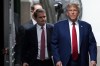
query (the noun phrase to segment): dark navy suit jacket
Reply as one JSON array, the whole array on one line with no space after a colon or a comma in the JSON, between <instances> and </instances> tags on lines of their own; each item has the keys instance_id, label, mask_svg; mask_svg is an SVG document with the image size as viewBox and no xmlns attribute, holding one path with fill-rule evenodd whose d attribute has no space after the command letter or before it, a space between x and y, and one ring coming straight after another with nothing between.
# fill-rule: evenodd
<instances>
[{"instance_id":1,"label":"dark navy suit jacket","mask_svg":"<svg viewBox=\"0 0 100 66\"><path fill-rule=\"evenodd\" d=\"M22 62L26 62L30 64L34 62L34 60L38 59L37 58L38 52L38 45L37 32L36 25L30 27L26 29L25 30L25 35L23 39L24 39L23 43L22 52ZM51 58L51 41L50 43L51 40L51 36L53 28L53 25L49 24L46 24L47 34L47 49L49 57Z\"/></svg>"},{"instance_id":2,"label":"dark navy suit jacket","mask_svg":"<svg viewBox=\"0 0 100 66\"><path fill-rule=\"evenodd\" d=\"M24 29L28 29L34 25L32 20L29 20L28 22L23 25Z\"/></svg>"},{"instance_id":3,"label":"dark navy suit jacket","mask_svg":"<svg viewBox=\"0 0 100 66\"><path fill-rule=\"evenodd\" d=\"M66 65L68 62L71 55L71 42L70 33L69 24L68 20L64 20L62 21L61 21L55 24L54 27L53 33L52 36L52 42L51 44L52 48L53 56L55 63L60 60L61 61L62 61L63 66L67 66ZM96 61L97 59L97 50L96 41L92 31L91 25L83 21L78 20L79 28L79 39L80 37L79 42L79 44L80 48L79 46L80 50L79 48L80 52L80 66L89 66L89 55L87 54L90 54L90 59Z\"/></svg>"},{"instance_id":4,"label":"dark navy suit jacket","mask_svg":"<svg viewBox=\"0 0 100 66\"><path fill-rule=\"evenodd\" d=\"M24 39L23 41L25 34L25 30L26 30L32 27L33 25L33 24L32 20L29 20L28 22L22 25L19 25L17 29L16 27L17 34L16 32L17 37L16 35L16 40L17 44L15 46L15 50L14 48L15 52L15 63L21 63L22 52L22 48L24 44ZM15 16L16 18L16 15Z\"/></svg>"}]
</instances>

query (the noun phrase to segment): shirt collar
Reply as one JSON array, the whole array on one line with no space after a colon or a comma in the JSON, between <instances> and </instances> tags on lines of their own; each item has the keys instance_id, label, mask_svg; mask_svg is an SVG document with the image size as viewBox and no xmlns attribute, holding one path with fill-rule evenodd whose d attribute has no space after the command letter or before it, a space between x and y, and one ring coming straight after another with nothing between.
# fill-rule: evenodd
<instances>
[{"instance_id":1,"label":"shirt collar","mask_svg":"<svg viewBox=\"0 0 100 66\"><path fill-rule=\"evenodd\" d=\"M40 30L42 26L41 26L37 24L37 28L40 28ZM46 24L42 27L45 29L46 29Z\"/></svg>"},{"instance_id":2,"label":"shirt collar","mask_svg":"<svg viewBox=\"0 0 100 66\"><path fill-rule=\"evenodd\" d=\"M32 17L32 21L34 25L37 23L36 20L35 21Z\"/></svg>"},{"instance_id":3,"label":"shirt collar","mask_svg":"<svg viewBox=\"0 0 100 66\"><path fill-rule=\"evenodd\" d=\"M72 25L73 22L72 21L68 19L69 24ZM78 24L78 20L76 20L75 23L76 26Z\"/></svg>"}]
</instances>

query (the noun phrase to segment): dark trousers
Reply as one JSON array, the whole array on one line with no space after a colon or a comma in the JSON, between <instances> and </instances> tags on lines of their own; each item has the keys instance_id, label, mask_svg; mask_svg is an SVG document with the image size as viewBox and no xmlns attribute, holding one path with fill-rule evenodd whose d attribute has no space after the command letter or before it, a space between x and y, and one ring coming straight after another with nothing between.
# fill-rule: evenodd
<instances>
[{"instance_id":1,"label":"dark trousers","mask_svg":"<svg viewBox=\"0 0 100 66\"><path fill-rule=\"evenodd\" d=\"M38 60L32 61L34 62L29 65L31 66L54 66L52 60L52 59L40 60L36 59Z\"/></svg>"},{"instance_id":2,"label":"dark trousers","mask_svg":"<svg viewBox=\"0 0 100 66\"><path fill-rule=\"evenodd\" d=\"M78 55L78 59L77 60L73 60L72 55L71 55L67 65L65 66L80 66L80 55Z\"/></svg>"}]
</instances>

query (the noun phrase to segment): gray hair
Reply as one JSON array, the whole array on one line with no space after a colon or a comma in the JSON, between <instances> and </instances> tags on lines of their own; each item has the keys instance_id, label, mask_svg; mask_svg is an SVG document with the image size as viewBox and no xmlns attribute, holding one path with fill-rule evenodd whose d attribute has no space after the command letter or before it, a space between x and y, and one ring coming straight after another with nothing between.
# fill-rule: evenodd
<instances>
[{"instance_id":1,"label":"gray hair","mask_svg":"<svg viewBox=\"0 0 100 66\"><path fill-rule=\"evenodd\" d=\"M68 9L72 6L78 9L79 13L80 12L80 8L79 4L75 3L68 3L66 6L66 11L68 11Z\"/></svg>"}]
</instances>

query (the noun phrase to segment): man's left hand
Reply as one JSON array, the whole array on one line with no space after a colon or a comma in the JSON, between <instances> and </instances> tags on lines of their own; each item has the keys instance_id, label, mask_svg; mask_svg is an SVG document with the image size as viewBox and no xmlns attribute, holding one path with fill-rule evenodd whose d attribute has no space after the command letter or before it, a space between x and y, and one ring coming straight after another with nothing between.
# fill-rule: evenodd
<instances>
[{"instance_id":1,"label":"man's left hand","mask_svg":"<svg viewBox=\"0 0 100 66\"><path fill-rule=\"evenodd\" d=\"M90 64L90 66L96 66L96 61L91 61Z\"/></svg>"}]
</instances>

